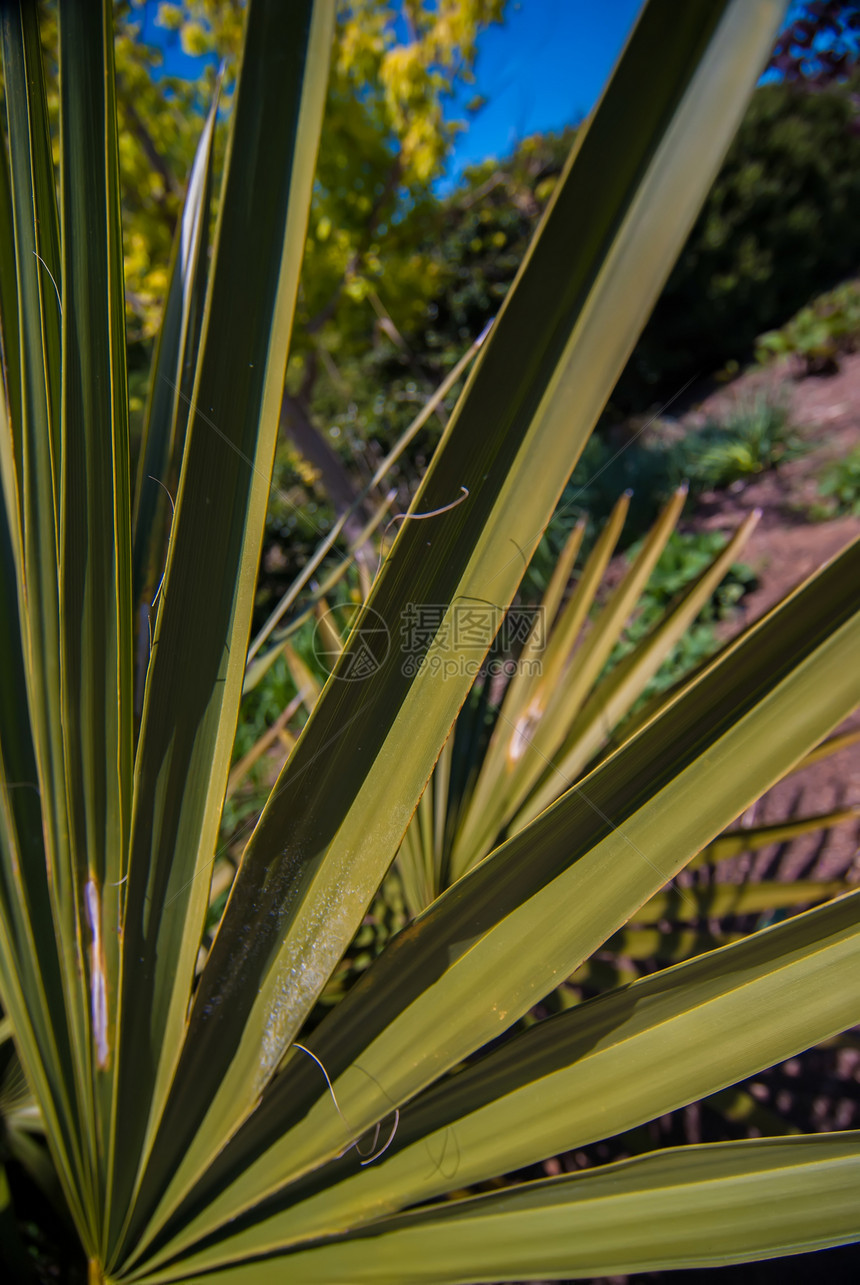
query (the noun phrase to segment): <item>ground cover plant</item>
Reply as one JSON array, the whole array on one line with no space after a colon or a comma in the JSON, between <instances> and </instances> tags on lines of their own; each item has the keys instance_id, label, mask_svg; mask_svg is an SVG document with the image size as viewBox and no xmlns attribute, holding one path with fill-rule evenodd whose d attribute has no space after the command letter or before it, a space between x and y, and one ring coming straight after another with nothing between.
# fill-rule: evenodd
<instances>
[{"instance_id":1,"label":"ground cover plant","mask_svg":"<svg viewBox=\"0 0 860 1285\"><path fill-rule=\"evenodd\" d=\"M756 359L763 364L775 358L793 357L799 361L806 373L829 373L838 369L840 355L855 350L860 336L860 282L847 281L830 291L821 294L778 329L766 332L757 339Z\"/></svg>"},{"instance_id":2,"label":"ground cover plant","mask_svg":"<svg viewBox=\"0 0 860 1285\"><path fill-rule=\"evenodd\" d=\"M440 628L423 639L417 666L391 645L410 607L482 602L504 611L692 221L765 61L784 8L773 0L650 0L556 187L543 223L356 624L247 844L216 937L201 959L212 869L246 664L255 582L325 91L333 5L250 0L212 246L207 215L214 113L206 123L179 230L136 481L130 479L111 5L59 0L59 194L55 187L37 6L22 0L0 10L8 151L0 149L0 307L3 349L0 557L0 994L93 1282L470 1281L564 1279L656 1267L737 1261L854 1240L860 1140L853 1132L679 1148L590 1173L528 1183L487 1196L443 1198L481 1180L651 1119L852 1025L859 1017L860 894L853 893L496 1042L544 995L579 966L757 796L805 755L860 699L855 544L717 657L603 762L433 901L309 1035L304 1025L393 860L472 679ZM484 613L479 643L488 650L496 623ZM177 495L152 503L175 468Z\"/></svg>"},{"instance_id":3,"label":"ground cover plant","mask_svg":"<svg viewBox=\"0 0 860 1285\"><path fill-rule=\"evenodd\" d=\"M831 464L823 473L819 485L819 492L825 499L827 512L834 512L838 514L848 513L856 515L860 514L860 449L856 448L842 459Z\"/></svg>"},{"instance_id":4,"label":"ground cover plant","mask_svg":"<svg viewBox=\"0 0 860 1285\"><path fill-rule=\"evenodd\" d=\"M719 422L709 422L688 435L683 444L684 452L689 458L689 471L694 484L703 490L728 486L735 482L747 480L796 456L802 448L790 424L784 407L766 396L759 396L735 404Z\"/></svg>"}]
</instances>

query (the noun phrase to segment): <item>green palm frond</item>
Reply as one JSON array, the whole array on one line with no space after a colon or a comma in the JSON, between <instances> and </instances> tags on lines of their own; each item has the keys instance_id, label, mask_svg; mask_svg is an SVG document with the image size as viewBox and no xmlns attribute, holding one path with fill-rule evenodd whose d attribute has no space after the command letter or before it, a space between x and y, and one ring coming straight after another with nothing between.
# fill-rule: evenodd
<instances>
[{"instance_id":1,"label":"green palm frond","mask_svg":"<svg viewBox=\"0 0 860 1285\"><path fill-rule=\"evenodd\" d=\"M211 160L205 128L176 251L134 506L129 462L111 4L59 0L60 186L55 188L36 3L10 0L0 14L8 151L0 165L0 248L3 364L0 539L0 995L94 1283L191 1281L487 1280L561 1277L746 1258L841 1242L859 1233L851 1191L858 1141L852 1134L685 1149L577 1180L530 1184L494 1197L413 1207L607 1129L617 1131L725 1086L858 1021L860 910L854 893L565 1013L473 1060L607 940L777 778L801 761L860 699L856 544L716 657L575 786L527 811L532 785L501 803L505 841L481 834L456 883L414 921L316 1030L307 1021L394 858L472 681L442 629L462 601L490 602L503 613L723 157L784 11L778 0L649 0L596 110L582 131L516 283L475 365L426 478L246 847L214 944L197 972L248 650L254 589L325 91L333 16L331 0L251 0L211 252L204 245ZM444 618L411 668L393 644L409 605L441 604ZM647 546L614 612L623 617L657 546ZM749 1189L767 1193L768 1217L750 1218ZM171 492L175 513L146 485L151 475ZM593 642L590 666L598 676L604 643Z\"/></svg>"}]
</instances>

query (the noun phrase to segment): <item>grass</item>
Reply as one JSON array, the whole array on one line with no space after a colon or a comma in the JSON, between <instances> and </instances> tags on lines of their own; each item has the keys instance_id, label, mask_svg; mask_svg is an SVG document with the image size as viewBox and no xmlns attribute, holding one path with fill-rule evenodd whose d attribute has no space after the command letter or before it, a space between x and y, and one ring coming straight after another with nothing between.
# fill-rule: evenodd
<instances>
[{"instance_id":1,"label":"grass","mask_svg":"<svg viewBox=\"0 0 860 1285\"><path fill-rule=\"evenodd\" d=\"M787 410L782 404L761 394L748 400L739 401L724 418L711 420L689 434L679 445L679 459L685 467L693 489L699 491L724 489L736 482L748 480L797 456L803 448L790 422Z\"/></svg>"}]
</instances>

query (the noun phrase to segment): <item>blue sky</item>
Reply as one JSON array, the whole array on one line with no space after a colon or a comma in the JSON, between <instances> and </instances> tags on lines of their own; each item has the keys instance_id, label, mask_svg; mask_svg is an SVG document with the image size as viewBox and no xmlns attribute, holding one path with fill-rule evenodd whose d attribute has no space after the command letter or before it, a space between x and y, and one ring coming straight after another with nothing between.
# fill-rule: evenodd
<instances>
[{"instance_id":1,"label":"blue sky","mask_svg":"<svg viewBox=\"0 0 860 1285\"><path fill-rule=\"evenodd\" d=\"M451 117L464 116L464 106L476 92L487 98L487 105L477 113L455 147L445 186L451 185L466 166L492 156L502 156L511 151L519 140L532 134L579 122L595 103L639 10L641 0L509 0L505 24L487 29L479 38L475 86L466 87L451 106Z\"/></svg>"},{"instance_id":2,"label":"blue sky","mask_svg":"<svg viewBox=\"0 0 860 1285\"><path fill-rule=\"evenodd\" d=\"M465 167L491 156L504 156L525 136L578 122L590 110L609 74L640 7L641 0L508 0L505 23L488 28L479 37L475 85L467 86L446 106L449 119L467 119L465 105L478 93L488 102L469 122L468 128L458 139L441 189L451 188ZM177 34L156 25L157 0L149 0L143 7L143 39L163 47L166 74L191 77L199 74L200 60L183 55Z\"/></svg>"},{"instance_id":3,"label":"blue sky","mask_svg":"<svg viewBox=\"0 0 860 1285\"><path fill-rule=\"evenodd\" d=\"M508 0L505 22L480 33L474 85L463 86L446 108L449 119L467 119L466 104L478 94L487 100L457 140L446 175L437 186L443 192L451 189L467 165L509 153L522 138L537 132L559 129L581 120L594 105L631 28L642 0ZM157 0L145 0L143 38L163 47L166 73L189 77L198 74L200 61L182 54L177 35L155 25Z\"/></svg>"}]
</instances>

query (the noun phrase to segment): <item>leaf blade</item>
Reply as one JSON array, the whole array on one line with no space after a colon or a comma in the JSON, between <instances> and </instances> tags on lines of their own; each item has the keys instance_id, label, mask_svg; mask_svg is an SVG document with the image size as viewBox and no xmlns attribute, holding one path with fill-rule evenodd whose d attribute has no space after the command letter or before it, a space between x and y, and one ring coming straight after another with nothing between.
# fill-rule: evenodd
<instances>
[{"instance_id":1,"label":"leaf blade","mask_svg":"<svg viewBox=\"0 0 860 1285\"><path fill-rule=\"evenodd\" d=\"M181 1259L185 1271L204 1270L258 1254L345 1232L413 1205L616 1134L726 1087L854 1024L860 1014L860 892L849 897L612 992L532 1026L489 1055L425 1092L405 1108L384 1161L362 1168L351 1152L285 1193L280 1206L236 1233L226 1226L220 1238ZM218 1196L200 1220L199 1229L218 1214Z\"/></svg>"},{"instance_id":2,"label":"leaf blade","mask_svg":"<svg viewBox=\"0 0 860 1285\"><path fill-rule=\"evenodd\" d=\"M314 1285L341 1281L464 1283L521 1280L539 1271L541 1278L561 1280L666 1268L715 1266L803 1252L849 1243L859 1238L857 1186L860 1175L860 1134L856 1132L722 1143L674 1149L585 1172L405 1215L367 1229L366 1234L299 1253L213 1273L215 1285L242 1278L255 1285L282 1280L285 1269Z\"/></svg>"},{"instance_id":3,"label":"leaf blade","mask_svg":"<svg viewBox=\"0 0 860 1285\"><path fill-rule=\"evenodd\" d=\"M128 1209L140 1158L148 1153L184 1033L196 958L208 903L208 888L239 705L282 388L324 98L332 18L330 0L281 5L272 0L253 0L247 11L243 65L234 110L176 512L146 688L136 763L121 997L123 1012L146 1013L147 1021L124 1023L116 1133L123 1141L115 1201L117 1209ZM125 1231L115 1221L110 1234L114 1254ZM144 1217L142 1199L133 1216Z\"/></svg>"},{"instance_id":4,"label":"leaf blade","mask_svg":"<svg viewBox=\"0 0 860 1285\"><path fill-rule=\"evenodd\" d=\"M536 540L640 326L723 150L774 31L782 7L713 5L682 12L659 1L648 5L605 98L578 142L575 161L556 190L546 220L484 348L413 512L439 514L429 532L438 556L426 559L427 528L420 521L405 521L369 604L394 629L409 602L447 604L456 599L508 602L519 578L520 554L508 552L511 540L527 553ZM432 692L428 674L411 681L390 656L351 698L336 677L329 683L289 762L245 856L196 998L171 1118L171 1149L161 1177L173 1180L162 1202L165 1213L219 1144L245 1117L350 938L399 843L469 683L460 676ZM573 242L583 248L559 297L558 263ZM601 202L593 200L608 149L618 160ZM356 632L341 657L340 674L361 654L362 637ZM385 796L395 771L401 786L394 809ZM653 76L653 48L661 48L661 76ZM729 64L734 97L726 99L724 77ZM200 1105L216 1094L203 1126ZM521 353L535 354L524 371ZM437 640L426 655L442 655ZM361 762L348 748L361 744ZM350 743L338 739L349 726Z\"/></svg>"},{"instance_id":5,"label":"leaf blade","mask_svg":"<svg viewBox=\"0 0 860 1285\"><path fill-rule=\"evenodd\" d=\"M313 1035L310 1047L323 1064L354 1138L515 1021L590 954L702 847L710 829L716 832L834 726L860 698L860 676L847 660L860 637L860 617L851 587L860 568L860 541L855 544L720 657L701 679L605 763L451 889L394 941ZM242 1208L336 1155L352 1140L330 1102L321 1075L293 1060L294 1067L279 1075L258 1114L236 1138L231 1161L243 1157L230 1199ZM782 714L780 738L772 737L773 721ZM810 637L809 620L817 620L818 637Z\"/></svg>"}]
</instances>

